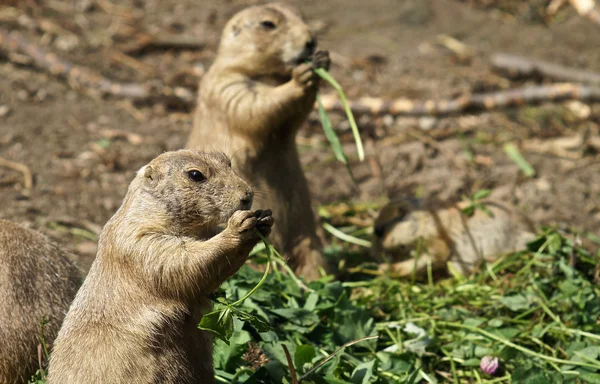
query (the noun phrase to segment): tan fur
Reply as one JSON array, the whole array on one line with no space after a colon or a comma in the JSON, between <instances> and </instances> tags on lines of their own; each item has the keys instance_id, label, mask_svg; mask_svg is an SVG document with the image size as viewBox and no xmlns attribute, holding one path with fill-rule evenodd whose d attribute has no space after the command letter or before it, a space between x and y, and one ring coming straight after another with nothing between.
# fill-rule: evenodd
<instances>
[{"instance_id":1,"label":"tan fur","mask_svg":"<svg viewBox=\"0 0 600 384\"><path fill-rule=\"evenodd\" d=\"M209 294L243 265L250 251L259 239L255 228L267 236L273 221L270 212L248 211L252 202L252 192L248 184L232 171L228 157L221 153L205 153L188 149L160 155L139 171L131 184L121 207L107 223L100 236L98 254L83 285L77 294L58 336L50 359L49 384L84 383L138 384L143 383L214 383L212 364L212 341L208 333L196 329L201 317L211 306ZM207 179L201 182L190 180L190 170L199 170ZM227 228L215 236L218 224L227 222Z\"/></svg>"},{"instance_id":2,"label":"tan fur","mask_svg":"<svg viewBox=\"0 0 600 384\"><path fill-rule=\"evenodd\" d=\"M321 253L322 244L316 233L315 217L312 210L308 186L301 167L295 141L296 133L313 108L319 80L312 67L329 67L329 57L326 51L318 51L312 59L314 64L303 64L313 52L315 41L307 25L293 7L278 3L247 8L235 15L225 26L216 60L201 81L198 103L194 118L194 127L187 144L188 148L219 150L232 154L234 167L257 189L256 207L271 207L278 221L272 237L273 244L286 255L298 273L310 279L319 277L318 266L325 266ZM275 28L266 28L261 22L272 22Z\"/></svg>"},{"instance_id":3,"label":"tan fur","mask_svg":"<svg viewBox=\"0 0 600 384\"><path fill-rule=\"evenodd\" d=\"M429 262L434 269L445 269L449 261L455 270L467 275L473 272L484 260L492 262L503 254L525 249L526 243L534 238L531 224L508 206L491 201L483 201L484 205L493 214L493 218L480 209L476 209L472 216L465 215L460 210L468 205L463 202L454 206L441 209L427 209L420 200L402 200L390 204L383 208L375 224L376 241L375 252L384 252L396 259L400 258L405 260L381 265L380 271L385 271L400 277L411 276L414 270L417 274L425 272ZM410 258L410 252L420 248L420 256Z\"/></svg>"},{"instance_id":4,"label":"tan fur","mask_svg":"<svg viewBox=\"0 0 600 384\"><path fill-rule=\"evenodd\" d=\"M38 346L41 342L40 324L43 317L50 321L44 328L44 338L49 347L56 335L70 304L74 297L81 282L80 272L68 258L67 254L41 234L5 220L0 220L0 384L26 383L39 367L38 358Z\"/></svg>"}]
</instances>

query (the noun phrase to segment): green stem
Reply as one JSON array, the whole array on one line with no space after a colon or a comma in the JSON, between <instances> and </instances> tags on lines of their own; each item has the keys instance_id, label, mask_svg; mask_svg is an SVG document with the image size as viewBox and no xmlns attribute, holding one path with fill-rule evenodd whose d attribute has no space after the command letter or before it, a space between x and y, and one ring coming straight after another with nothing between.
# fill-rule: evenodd
<instances>
[{"instance_id":1,"label":"green stem","mask_svg":"<svg viewBox=\"0 0 600 384\"><path fill-rule=\"evenodd\" d=\"M365 156L362 142L358 128L352 112L344 93L340 85L325 69L321 68L315 68L314 70L316 74L328 82L335 88L338 93L346 114L352 130L354 137L356 143L358 156L360 161L363 161Z\"/></svg>"},{"instance_id":2,"label":"green stem","mask_svg":"<svg viewBox=\"0 0 600 384\"><path fill-rule=\"evenodd\" d=\"M368 248L372 248L372 243L369 241L357 238L347 234L334 227L330 224L325 222L322 225L324 229L336 237L344 241L361 246Z\"/></svg>"},{"instance_id":3,"label":"green stem","mask_svg":"<svg viewBox=\"0 0 600 384\"><path fill-rule=\"evenodd\" d=\"M272 255L273 251L271 246L267 243L265 238L256 230L257 233L264 243L268 251L268 260L266 266L265 271L261 279L248 293L238 300L231 304L229 304L229 307L233 307L239 305L258 290L263 284L266 280L270 270L271 260Z\"/></svg>"},{"instance_id":4,"label":"green stem","mask_svg":"<svg viewBox=\"0 0 600 384\"><path fill-rule=\"evenodd\" d=\"M478 333L488 338L496 341L513 348L528 355L539 358L543 360L560 364L579 366L597 369L600 369L600 364L593 364L579 361L565 360L541 354L526 348L488 332L479 328L466 325L440 321L438 324L443 326L466 329L472 332Z\"/></svg>"}]
</instances>

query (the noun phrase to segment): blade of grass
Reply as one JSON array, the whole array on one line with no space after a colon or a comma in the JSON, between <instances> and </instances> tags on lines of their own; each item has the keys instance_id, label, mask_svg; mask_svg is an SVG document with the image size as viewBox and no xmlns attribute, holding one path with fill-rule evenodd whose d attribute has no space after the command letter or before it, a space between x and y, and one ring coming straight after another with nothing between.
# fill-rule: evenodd
<instances>
[{"instance_id":1,"label":"blade of grass","mask_svg":"<svg viewBox=\"0 0 600 384\"><path fill-rule=\"evenodd\" d=\"M321 68L314 69L315 73L323 79L331 84L335 88L338 93L346 114L352 130L356 144L357 148L358 157L360 161L363 161L365 156L361 137L354 117L344 93L340 85L325 69Z\"/></svg>"},{"instance_id":2,"label":"blade of grass","mask_svg":"<svg viewBox=\"0 0 600 384\"><path fill-rule=\"evenodd\" d=\"M347 234L339 230L328 223L323 223L323 228L330 233L336 237L344 241L364 247L371 248L373 244L369 241L357 238L353 236Z\"/></svg>"},{"instance_id":3,"label":"blade of grass","mask_svg":"<svg viewBox=\"0 0 600 384\"><path fill-rule=\"evenodd\" d=\"M515 164L519 167L526 177L533 177L536 173L533 167L527 162L518 149L515 145L511 143L504 144L504 151Z\"/></svg>"},{"instance_id":4,"label":"blade of grass","mask_svg":"<svg viewBox=\"0 0 600 384\"><path fill-rule=\"evenodd\" d=\"M479 328L463 324L441 321L436 324L443 326L466 329L472 332L478 333L488 338L496 341L513 348L527 355L551 362L561 364L600 369L600 362L594 362L594 363L560 359L555 357L549 356L536 352L498 336Z\"/></svg>"},{"instance_id":5,"label":"blade of grass","mask_svg":"<svg viewBox=\"0 0 600 384\"><path fill-rule=\"evenodd\" d=\"M320 118L325 134L336 157L336 159L346 165L348 164L347 158L344 152L340 141L332 127L330 119L329 119L318 94L316 100L317 100L318 110Z\"/></svg>"},{"instance_id":6,"label":"blade of grass","mask_svg":"<svg viewBox=\"0 0 600 384\"><path fill-rule=\"evenodd\" d=\"M345 349L345 348L353 345L363 341L378 339L379 338L378 334L373 336L369 336L363 337L359 339L348 342L344 344L329 355L319 362L310 370L300 377L299 382L303 381L315 372L326 363L334 357Z\"/></svg>"}]
</instances>

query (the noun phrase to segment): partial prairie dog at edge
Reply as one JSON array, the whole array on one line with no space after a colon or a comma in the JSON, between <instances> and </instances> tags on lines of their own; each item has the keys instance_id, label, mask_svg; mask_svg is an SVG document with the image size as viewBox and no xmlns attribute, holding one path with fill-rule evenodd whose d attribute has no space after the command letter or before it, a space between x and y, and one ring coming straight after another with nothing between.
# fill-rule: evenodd
<instances>
[{"instance_id":1,"label":"partial prairie dog at edge","mask_svg":"<svg viewBox=\"0 0 600 384\"><path fill-rule=\"evenodd\" d=\"M277 3L250 7L236 14L225 26L215 62L201 80L197 107L195 112L193 128L186 147L222 151L233 155L233 167L257 190L255 206L259 208L271 208L277 220L272 236L272 243L288 257L296 272L308 279L319 278L319 267L325 267L322 251L322 244L317 232L315 216L311 206L310 192L299 159L295 139L298 130L313 108L320 81L313 69L318 67L327 69L330 63L327 51L315 51L316 40L297 9L287 5Z\"/></svg>"},{"instance_id":2,"label":"partial prairie dog at edge","mask_svg":"<svg viewBox=\"0 0 600 384\"><path fill-rule=\"evenodd\" d=\"M40 325L43 318L49 322L44 326L44 337L48 346L52 345L68 309L82 281L81 272L71 261L68 254L42 234L6 220L0 220L0 384L27 383L39 367L38 346L42 343Z\"/></svg>"},{"instance_id":3,"label":"partial prairie dog at edge","mask_svg":"<svg viewBox=\"0 0 600 384\"><path fill-rule=\"evenodd\" d=\"M63 323L51 354L48 379L49 384L82 383L142 384L159 383L215 383L212 362L212 339L208 333L197 328L203 314L211 308L210 294L243 265L250 251L260 239L259 232L264 236L269 235L273 221L270 211L250 211L253 195L250 186L232 170L229 158L222 153L207 153L194 150L182 150L162 154L140 169L130 185L122 205L105 226L100 236L97 256ZM219 225L225 221L228 226L217 235Z\"/></svg>"},{"instance_id":4,"label":"partial prairie dog at edge","mask_svg":"<svg viewBox=\"0 0 600 384\"><path fill-rule=\"evenodd\" d=\"M378 257L383 253L391 257L394 262L380 265L379 271L398 277L408 277L414 273L421 275L426 272L429 262L434 270L443 270L447 268L447 262L451 264L454 270L465 275L471 275L484 261L492 262L498 259L501 255L525 249L527 243L535 238L533 224L517 211L515 207L488 199L481 201L487 211L477 208L470 217L461 211L471 203L464 202L444 207L432 207L431 204L420 199L402 199L390 203L382 208L374 226L375 237L374 256ZM411 251L419 251L419 256L411 257Z\"/></svg>"}]
</instances>

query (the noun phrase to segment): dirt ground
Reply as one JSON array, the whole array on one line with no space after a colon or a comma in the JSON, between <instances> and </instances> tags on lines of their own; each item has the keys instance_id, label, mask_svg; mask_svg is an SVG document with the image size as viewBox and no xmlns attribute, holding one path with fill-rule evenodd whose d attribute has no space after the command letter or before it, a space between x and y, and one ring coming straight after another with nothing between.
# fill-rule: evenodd
<instances>
[{"instance_id":1,"label":"dirt ground","mask_svg":"<svg viewBox=\"0 0 600 384\"><path fill-rule=\"evenodd\" d=\"M551 103L540 105L440 118L426 117L359 116L359 121L367 153L366 162L358 163L348 125L342 115L333 119L351 157L358 187L354 187L343 166L335 162L314 112L297 139L316 205L343 201L370 202L415 195L452 202L481 188L492 188L498 198L515 203L538 225L554 225L583 234L600 234L600 158L597 146L588 144L599 137L600 104ZM351 97L370 96L424 99L448 98L470 92L495 90L522 85L492 72L488 58L495 52L507 52L600 72L600 28L566 8L552 20L542 17L546 1L375 0L371 1L343 0L317 1L295 1L315 29L320 30L319 45L332 53L332 73ZM134 172L162 151L182 148L191 127L191 112L157 105L133 105L124 99L94 97L75 90L58 78L0 56L0 157L29 166L35 181L28 197L20 173L0 167L0 216L41 229L77 255L77 263L87 271L95 253L95 235L119 206ZM133 0L120 2L105 0L45 1L20 1L19 11L38 23L37 29L24 18L9 20L0 18L3 27L19 30L35 43L75 63L87 66L114 80L143 82L158 78L169 84L196 87L198 74L212 63L222 26L233 13L254 1ZM205 43L200 50L153 50L124 57L117 48L129 41L125 37L130 30L175 34L194 38ZM526 178L502 150L509 141L521 147L522 153L537 172L534 178ZM462 61L438 42L439 35L451 36L468 46L472 56ZM568 146L566 155L544 145L579 135L589 141ZM55 28L40 28L39 20L50 22Z\"/></svg>"}]
</instances>

